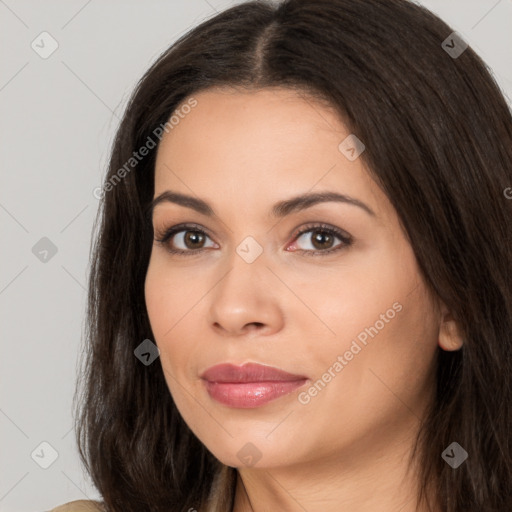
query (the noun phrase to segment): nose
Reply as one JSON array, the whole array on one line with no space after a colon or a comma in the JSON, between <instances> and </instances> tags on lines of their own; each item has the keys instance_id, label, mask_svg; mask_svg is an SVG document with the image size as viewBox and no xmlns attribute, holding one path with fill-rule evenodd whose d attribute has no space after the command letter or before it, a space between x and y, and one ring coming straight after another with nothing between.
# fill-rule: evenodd
<instances>
[{"instance_id":1,"label":"nose","mask_svg":"<svg viewBox=\"0 0 512 512\"><path fill-rule=\"evenodd\" d=\"M211 326L218 334L226 336L241 336L251 333L262 335L271 335L282 329L284 324L284 317L280 293L279 281L267 266L265 258L261 256L254 262L248 263L237 255L230 260L231 265L229 270L213 289L210 295L209 317Z\"/></svg>"}]
</instances>

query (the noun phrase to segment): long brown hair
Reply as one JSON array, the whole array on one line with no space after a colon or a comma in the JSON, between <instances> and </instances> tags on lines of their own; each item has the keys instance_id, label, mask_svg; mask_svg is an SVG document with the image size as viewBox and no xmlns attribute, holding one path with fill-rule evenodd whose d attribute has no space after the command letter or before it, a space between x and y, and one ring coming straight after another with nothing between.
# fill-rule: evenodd
<instances>
[{"instance_id":1,"label":"long brown hair","mask_svg":"<svg viewBox=\"0 0 512 512\"><path fill-rule=\"evenodd\" d=\"M464 334L464 347L458 352L438 351L435 402L420 430L414 454L420 461L420 499L431 496L444 512L501 512L512 509L512 280L511 276L512 202L503 191L512 186L512 118L508 104L484 62L469 47L457 56L442 44L454 31L425 8L406 0L286 0L281 3L251 1L229 8L202 23L179 39L156 60L137 85L117 131L101 201L90 269L86 338L87 350L83 368L83 393L77 392L77 439L82 459L110 512L231 510L237 471L220 463L191 432L176 408L165 381L159 359L146 367L133 353L144 339L154 340L144 301L144 283L153 241L152 225L146 211L154 192L155 149L135 161L132 154L156 136L178 106L199 91L220 85L246 88L285 87L327 102L337 110L349 130L365 143L362 157L372 176L391 201L406 232L427 285L452 310ZM455 440L469 453L468 459L455 470L440 455ZM462 43L450 40L450 49Z\"/></svg>"}]
</instances>

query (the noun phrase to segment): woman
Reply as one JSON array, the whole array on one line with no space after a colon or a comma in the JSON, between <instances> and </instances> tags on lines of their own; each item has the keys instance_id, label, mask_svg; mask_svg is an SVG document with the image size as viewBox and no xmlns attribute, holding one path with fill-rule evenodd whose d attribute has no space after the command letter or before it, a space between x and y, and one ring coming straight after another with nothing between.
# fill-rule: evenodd
<instances>
[{"instance_id":1,"label":"woman","mask_svg":"<svg viewBox=\"0 0 512 512\"><path fill-rule=\"evenodd\" d=\"M512 510L512 292L510 253L512 204L506 191L512 186L512 119L508 105L484 63L446 24L422 7L405 0L289 0L281 3L247 2L224 11L183 36L151 66L134 93L117 134L103 191L102 213L89 284L88 353L84 377L86 385L77 425L81 455L104 502L72 502L63 510L79 510L78 505L106 511L379 511L486 512Z\"/></svg>"}]
</instances>

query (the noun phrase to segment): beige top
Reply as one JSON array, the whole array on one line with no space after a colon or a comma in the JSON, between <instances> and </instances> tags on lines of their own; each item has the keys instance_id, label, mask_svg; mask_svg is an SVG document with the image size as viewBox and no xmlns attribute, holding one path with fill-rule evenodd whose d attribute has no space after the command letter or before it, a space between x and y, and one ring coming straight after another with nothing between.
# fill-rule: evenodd
<instances>
[{"instance_id":1,"label":"beige top","mask_svg":"<svg viewBox=\"0 0 512 512\"><path fill-rule=\"evenodd\" d=\"M104 512L100 502L89 500L78 500L76 501L70 502L59 506L48 512Z\"/></svg>"}]
</instances>

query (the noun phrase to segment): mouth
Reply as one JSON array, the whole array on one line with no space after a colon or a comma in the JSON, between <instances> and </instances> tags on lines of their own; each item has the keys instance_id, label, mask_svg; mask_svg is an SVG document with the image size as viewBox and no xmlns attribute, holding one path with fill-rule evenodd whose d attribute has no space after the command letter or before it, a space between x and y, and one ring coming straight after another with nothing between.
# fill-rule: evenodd
<instances>
[{"instance_id":1,"label":"mouth","mask_svg":"<svg viewBox=\"0 0 512 512\"><path fill-rule=\"evenodd\" d=\"M225 405L236 408L255 408L289 394L304 385L309 379L302 375L295 375L273 367L254 363L248 363L241 366L229 364L222 364L211 367L200 376L211 398Z\"/></svg>"}]
</instances>

